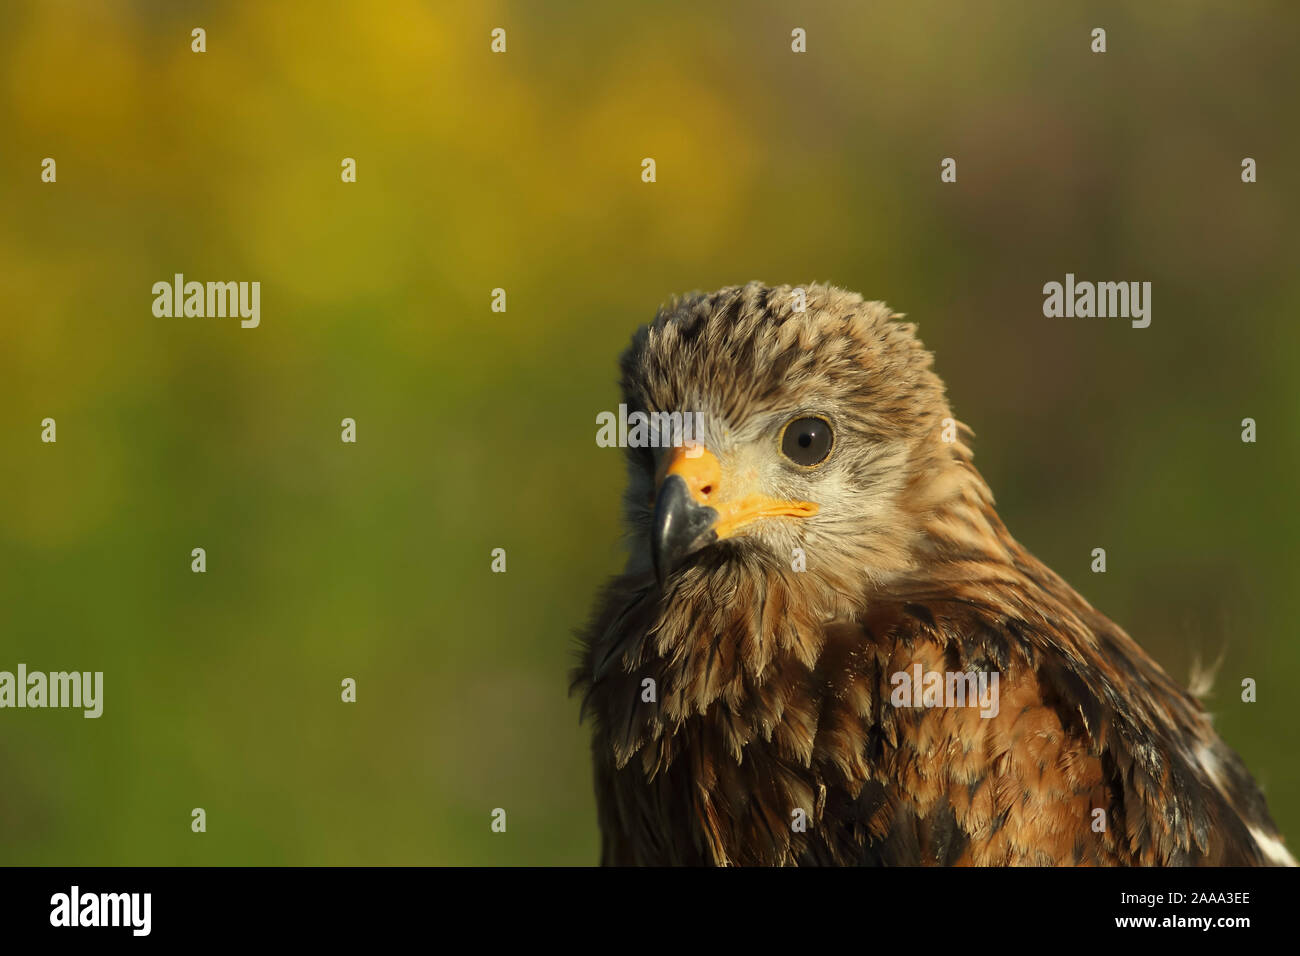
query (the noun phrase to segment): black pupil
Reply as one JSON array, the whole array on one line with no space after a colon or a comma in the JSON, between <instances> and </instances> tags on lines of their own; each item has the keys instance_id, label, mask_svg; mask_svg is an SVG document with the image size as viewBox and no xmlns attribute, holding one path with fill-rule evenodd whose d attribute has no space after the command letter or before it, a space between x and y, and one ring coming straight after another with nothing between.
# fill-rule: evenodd
<instances>
[{"instance_id":1,"label":"black pupil","mask_svg":"<svg viewBox=\"0 0 1300 956\"><path fill-rule=\"evenodd\" d=\"M787 427L783 437L782 450L787 457L798 464L805 466L816 465L826 458L830 451L832 440L830 427L824 420L815 418L805 418L791 422Z\"/></svg>"}]
</instances>

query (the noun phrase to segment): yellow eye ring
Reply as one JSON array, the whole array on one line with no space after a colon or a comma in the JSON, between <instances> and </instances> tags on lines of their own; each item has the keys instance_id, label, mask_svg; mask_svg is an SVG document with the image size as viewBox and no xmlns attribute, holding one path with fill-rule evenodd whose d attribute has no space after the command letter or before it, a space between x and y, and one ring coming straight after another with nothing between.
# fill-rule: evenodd
<instances>
[{"instance_id":1,"label":"yellow eye ring","mask_svg":"<svg viewBox=\"0 0 1300 956\"><path fill-rule=\"evenodd\" d=\"M827 419L817 416L802 416L787 423L782 432L780 447L783 455L793 463L804 468L812 468L818 466L827 460L835 445L833 429Z\"/></svg>"}]
</instances>

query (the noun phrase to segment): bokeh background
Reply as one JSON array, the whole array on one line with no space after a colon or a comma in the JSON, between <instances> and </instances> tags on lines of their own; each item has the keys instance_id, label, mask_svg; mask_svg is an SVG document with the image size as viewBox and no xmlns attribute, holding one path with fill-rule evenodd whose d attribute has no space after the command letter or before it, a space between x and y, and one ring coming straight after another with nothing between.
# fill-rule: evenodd
<instances>
[{"instance_id":1,"label":"bokeh background","mask_svg":"<svg viewBox=\"0 0 1300 956\"><path fill-rule=\"evenodd\" d=\"M586 737L566 688L575 639L597 585L620 566L620 452L595 446L595 414L616 407L616 354L671 293L745 282L833 282L886 301L919 322L1011 530L1185 681L1195 656L1224 659L1207 706L1258 777L1283 830L1300 841L1295 680L1300 664L1296 483L1300 460L1297 124L1300 18L1292 3L1025 4L1021 3L83 3L6 1L0 9L0 669L104 670L105 712L0 711L0 864L591 864L598 856ZM1152 281L1153 324L1043 318L1041 286L1069 272L1082 279ZM192 279L261 281L262 327L244 331L235 320L153 317L151 285L178 272ZM1089 573L1091 548L1107 548L1109 572ZM1258 703L1239 702L1243 676L1259 680ZM340 443L341 418L357 419L358 444ZM208 573L190 573L191 548L207 548ZM341 678L358 680L358 703L340 703ZM357 158L358 183L340 182L341 158ZM208 833L190 833L191 808L206 808ZM58 420L58 444L38 440L45 416ZM958 182L940 183L941 158L957 159ZM1089 52L1095 26L1108 29L1108 53ZM492 28L507 29L507 54L489 51ZM489 572L494 547L507 548L507 574ZM1240 182L1245 156L1258 160L1259 183ZM39 181L45 156L57 159L57 185ZM1239 440L1245 416L1258 420L1258 443ZM792 28L807 30L808 53L791 53ZM641 182L642 157L657 159L658 182ZM193 27L207 29L207 53L190 52ZM507 313L489 311L494 287L507 289ZM508 810L506 834L489 830L495 807Z\"/></svg>"}]
</instances>

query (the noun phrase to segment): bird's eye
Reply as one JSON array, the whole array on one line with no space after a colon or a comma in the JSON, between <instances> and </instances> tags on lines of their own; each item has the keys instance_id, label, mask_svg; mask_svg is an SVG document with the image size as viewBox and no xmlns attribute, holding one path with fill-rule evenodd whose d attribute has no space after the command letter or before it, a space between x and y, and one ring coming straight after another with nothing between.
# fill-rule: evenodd
<instances>
[{"instance_id":1,"label":"bird's eye","mask_svg":"<svg viewBox=\"0 0 1300 956\"><path fill-rule=\"evenodd\" d=\"M794 420L787 425L783 434L781 446L783 454L796 464L806 467L818 465L828 457L833 445L833 434L830 424L822 418L807 417Z\"/></svg>"}]
</instances>

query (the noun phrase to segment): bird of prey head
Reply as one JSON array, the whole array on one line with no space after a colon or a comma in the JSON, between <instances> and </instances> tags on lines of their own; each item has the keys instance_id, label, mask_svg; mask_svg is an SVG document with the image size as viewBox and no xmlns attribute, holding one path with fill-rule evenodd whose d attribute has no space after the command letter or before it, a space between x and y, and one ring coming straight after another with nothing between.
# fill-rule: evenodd
<instances>
[{"instance_id":1,"label":"bird of prey head","mask_svg":"<svg viewBox=\"0 0 1300 956\"><path fill-rule=\"evenodd\" d=\"M942 382L931 368L931 357L907 326L884 306L832 288L812 286L804 294L803 312L792 290L750 286L682 300L638 331L622 362L623 388L630 406L650 411L700 411L704 434L693 437L700 446L633 450L627 503L633 531L634 560L649 558L666 582L694 552L716 543L719 557L762 575L789 572L794 548L803 549L809 560L798 589L822 608L851 608L872 587L883 587L925 564L926 521L939 508L969 494L977 508L988 495L981 481L963 463L970 453L961 442L941 441L945 420L956 437Z\"/></svg>"},{"instance_id":2,"label":"bird of prey head","mask_svg":"<svg viewBox=\"0 0 1300 956\"><path fill-rule=\"evenodd\" d=\"M1216 736L1200 706L1125 634L1016 542L996 514L991 492L971 462L970 431L954 419L930 353L888 307L829 286L771 288L753 283L676 300L636 333L620 364L626 405L648 415L678 412L700 426L689 442L629 448L625 506L630 542L628 566L604 591L586 632L575 682L594 721L593 753L605 863L685 864L1164 864L1289 862L1257 788L1237 756ZM997 692L998 701L973 702L976 686Z\"/></svg>"}]
</instances>

